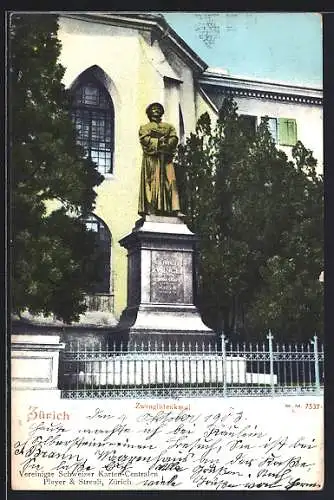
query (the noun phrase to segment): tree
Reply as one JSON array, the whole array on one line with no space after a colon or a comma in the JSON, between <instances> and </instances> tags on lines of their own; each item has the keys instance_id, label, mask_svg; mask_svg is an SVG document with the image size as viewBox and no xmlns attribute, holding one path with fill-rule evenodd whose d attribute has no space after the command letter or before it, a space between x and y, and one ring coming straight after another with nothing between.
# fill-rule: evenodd
<instances>
[{"instance_id":1,"label":"tree","mask_svg":"<svg viewBox=\"0 0 334 500\"><path fill-rule=\"evenodd\" d=\"M57 61L62 47L57 37L58 27L57 16L49 14L12 14L10 24L10 86L9 101L11 187L11 217L12 269L11 288L13 312L19 314L26 309L33 313L53 314L58 318L68 322L76 320L85 309L84 296L94 278L94 266L89 261L94 249L94 237L86 230L83 219L93 208L96 195L94 189L103 179L93 162L85 158L85 153L76 143L76 136L69 112L69 97L61 81L66 69ZM51 211L47 207L51 200L57 200L60 207Z\"/></svg>"},{"instance_id":2,"label":"tree","mask_svg":"<svg viewBox=\"0 0 334 500\"><path fill-rule=\"evenodd\" d=\"M226 332L239 333L245 338L261 337L271 328L278 337L293 339L309 338L316 331L320 334L322 330L322 284L317 280L323 268L322 248L323 244L323 178L315 173L316 160L300 141L292 150L293 161L289 161L285 153L277 149L268 129L267 119L263 120L253 136L249 134L233 100L225 98L216 123L213 127L207 113L200 117L195 131L179 149L178 160L185 173L185 208L188 225L201 237L198 255L199 289L198 305L208 325L219 331L223 327Z\"/></svg>"}]
</instances>

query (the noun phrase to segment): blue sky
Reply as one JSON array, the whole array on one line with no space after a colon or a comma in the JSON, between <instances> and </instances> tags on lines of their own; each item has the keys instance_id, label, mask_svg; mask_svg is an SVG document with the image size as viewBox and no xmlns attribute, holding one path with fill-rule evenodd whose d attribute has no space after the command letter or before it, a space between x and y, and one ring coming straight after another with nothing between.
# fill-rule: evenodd
<instances>
[{"instance_id":1,"label":"blue sky","mask_svg":"<svg viewBox=\"0 0 334 500\"><path fill-rule=\"evenodd\" d=\"M209 66L224 68L232 75L242 75L261 79L276 80L311 86L322 86L322 28L321 15L316 13L266 13L244 12L239 13L225 12L191 12L162 12L168 23Z\"/></svg>"}]
</instances>

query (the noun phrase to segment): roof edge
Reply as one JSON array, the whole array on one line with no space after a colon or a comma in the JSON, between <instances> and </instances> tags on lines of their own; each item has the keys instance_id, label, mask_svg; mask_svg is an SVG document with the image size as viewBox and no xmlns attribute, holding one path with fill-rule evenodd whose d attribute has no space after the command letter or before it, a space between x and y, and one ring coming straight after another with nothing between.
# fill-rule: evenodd
<instances>
[{"instance_id":1,"label":"roof edge","mask_svg":"<svg viewBox=\"0 0 334 500\"><path fill-rule=\"evenodd\" d=\"M272 94L295 97L303 97L315 100L322 100L323 96L323 91L321 88L298 85L281 82L242 77L238 76L218 74L206 71L199 77L199 83L202 85L210 85L222 87L233 90L238 90L242 96L242 92L249 96L253 91L257 94L265 94L260 96L264 98L266 94Z\"/></svg>"},{"instance_id":2,"label":"roof edge","mask_svg":"<svg viewBox=\"0 0 334 500\"><path fill-rule=\"evenodd\" d=\"M217 107L207 94L203 88L199 85L198 84L197 89L198 91L207 104L210 106L215 113L218 113L219 111L218 107Z\"/></svg>"},{"instance_id":3,"label":"roof edge","mask_svg":"<svg viewBox=\"0 0 334 500\"><path fill-rule=\"evenodd\" d=\"M93 21L105 24L113 24L126 26L134 28L138 28L157 31L161 37L168 38L171 42L185 57L194 69L201 73L208 68L207 63L200 58L197 54L171 27L163 16L159 14L142 13L112 12L75 12L66 11L57 13L63 17L67 17L79 19L85 21Z\"/></svg>"}]
</instances>

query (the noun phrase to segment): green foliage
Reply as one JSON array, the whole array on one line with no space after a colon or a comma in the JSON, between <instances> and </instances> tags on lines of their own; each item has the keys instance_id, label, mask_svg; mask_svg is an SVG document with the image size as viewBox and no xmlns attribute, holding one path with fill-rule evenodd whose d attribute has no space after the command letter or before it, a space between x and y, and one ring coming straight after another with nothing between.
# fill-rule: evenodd
<instances>
[{"instance_id":1,"label":"green foliage","mask_svg":"<svg viewBox=\"0 0 334 500\"><path fill-rule=\"evenodd\" d=\"M56 16L49 14L12 14L10 25L10 126L11 148L10 154L11 176L12 268L12 304L13 312L19 313L26 309L33 313L53 314L67 322L77 319L80 313L84 311L84 292L88 290L93 277L84 270L89 268L87 262L94 248L93 236L85 230L84 224L77 219L81 215L87 215L93 208L96 194L93 188L103 180L94 163L84 157L84 151L76 145L75 132L69 113L69 98L61 81L65 70L57 61L61 47L57 37L58 25ZM50 200L58 200L62 208L47 214L46 203Z\"/></svg>"},{"instance_id":2,"label":"green foliage","mask_svg":"<svg viewBox=\"0 0 334 500\"><path fill-rule=\"evenodd\" d=\"M261 338L271 327L277 339L307 339L322 332L322 284L317 280L323 268L323 178L315 173L316 160L300 141L292 150L293 161L289 161L285 153L277 149L268 129L266 118L262 121L254 136L250 136L237 112L237 106L233 100L225 98L216 125L212 125L208 114L201 115L195 131L179 149L178 161L185 173L184 193L187 222L200 238L198 258L199 289L198 304L208 325L219 331L223 326L226 332L238 332L245 338Z\"/></svg>"}]
</instances>

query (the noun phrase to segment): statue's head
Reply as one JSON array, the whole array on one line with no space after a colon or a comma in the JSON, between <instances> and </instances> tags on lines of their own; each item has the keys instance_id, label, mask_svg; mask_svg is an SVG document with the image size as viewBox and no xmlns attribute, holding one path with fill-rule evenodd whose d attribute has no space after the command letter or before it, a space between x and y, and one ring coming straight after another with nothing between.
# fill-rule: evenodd
<instances>
[{"instance_id":1,"label":"statue's head","mask_svg":"<svg viewBox=\"0 0 334 500\"><path fill-rule=\"evenodd\" d=\"M161 120L161 118L164 113L164 108L160 103L156 102L152 103L146 108L146 113L149 119L152 120Z\"/></svg>"}]
</instances>

